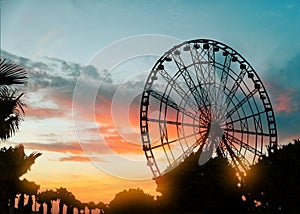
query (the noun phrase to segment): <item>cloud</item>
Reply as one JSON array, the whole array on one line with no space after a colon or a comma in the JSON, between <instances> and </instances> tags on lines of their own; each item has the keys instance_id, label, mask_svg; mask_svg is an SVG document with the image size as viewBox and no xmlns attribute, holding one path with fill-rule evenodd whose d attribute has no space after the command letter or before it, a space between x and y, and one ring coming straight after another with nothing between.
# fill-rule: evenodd
<instances>
[{"instance_id":1,"label":"cloud","mask_svg":"<svg viewBox=\"0 0 300 214\"><path fill-rule=\"evenodd\" d=\"M43 151L55 152L64 153L79 154L83 154L83 151L79 143L77 142L70 142L64 143L60 142L48 144L43 143L29 142L24 142L26 143L22 143L26 149L36 150Z\"/></svg>"},{"instance_id":2,"label":"cloud","mask_svg":"<svg viewBox=\"0 0 300 214\"><path fill-rule=\"evenodd\" d=\"M298 110L298 104L295 99L297 96L295 90L285 90L287 91L279 92L277 95L274 102L276 112L284 112L288 114L290 113Z\"/></svg>"},{"instance_id":3,"label":"cloud","mask_svg":"<svg viewBox=\"0 0 300 214\"><path fill-rule=\"evenodd\" d=\"M139 76L125 77L129 79L120 80L120 77L116 77L109 74L105 70L99 71L93 66L84 66L77 63L64 61L60 59L47 57L41 62L37 62L23 57L19 57L5 51L1 50L1 55L14 61L27 68L29 79L28 85L26 88L27 94L33 94L32 99L24 100L27 104L26 115L25 119L35 119L41 120L51 118L59 118L71 121L72 105L75 105L77 111L75 115L80 115L80 119L83 119L86 124L91 123L98 123L99 127L95 130L85 131L91 133L84 135L90 137L80 145L76 142L55 143L50 145L46 144L31 143L30 146L34 149L38 149L56 152L76 154L83 154L81 147L82 145L86 153L106 154L108 148L118 154L131 153L141 153L139 134L136 130L139 126L139 120L137 115L139 111L140 99L140 93L143 89L144 83ZM296 136L298 133L298 126L300 115L300 87L299 83L300 53L298 53L284 64L278 67L271 67L265 73L264 82L270 95L274 110L276 114L277 124L280 137L285 139L289 136ZM84 97L77 102L79 100L73 100L73 93L76 85L77 79L81 74L84 79L84 83L80 89ZM90 92L90 90L94 90L98 83L101 83L96 97L95 106L85 104L85 100ZM58 135L54 140L59 141ZM120 81L122 83L116 83L116 79ZM54 106L47 106L51 102ZM81 128L87 130L88 126Z\"/></svg>"},{"instance_id":4,"label":"cloud","mask_svg":"<svg viewBox=\"0 0 300 214\"><path fill-rule=\"evenodd\" d=\"M65 116L65 112L64 110L48 108L26 108L26 118L37 119L41 120L42 119L63 117Z\"/></svg>"},{"instance_id":5,"label":"cloud","mask_svg":"<svg viewBox=\"0 0 300 214\"><path fill-rule=\"evenodd\" d=\"M59 161L64 162L64 161L79 162L105 162L107 162L102 159L98 157L90 157L86 156L74 155L76 156L71 156L60 158Z\"/></svg>"},{"instance_id":6,"label":"cloud","mask_svg":"<svg viewBox=\"0 0 300 214\"><path fill-rule=\"evenodd\" d=\"M99 74L97 70L94 66L89 65L84 67L83 68L83 74L87 75L93 78L99 78L100 75Z\"/></svg>"},{"instance_id":7,"label":"cloud","mask_svg":"<svg viewBox=\"0 0 300 214\"><path fill-rule=\"evenodd\" d=\"M278 133L279 137L279 142L284 141L284 143L291 142L294 137L300 135L299 129L300 107L300 78L299 74L300 70L300 52L292 57L286 62L282 65L276 67L272 66L267 70L265 78L266 79L265 83L268 92L270 96L271 100L275 113Z\"/></svg>"},{"instance_id":8,"label":"cloud","mask_svg":"<svg viewBox=\"0 0 300 214\"><path fill-rule=\"evenodd\" d=\"M268 92L270 93L275 112L282 114L290 114L299 111L299 102L298 102L300 91L300 83L299 85L300 78L299 74L300 70L300 52L296 54L283 65L282 66L272 67L272 65L266 73L266 84Z\"/></svg>"},{"instance_id":9,"label":"cloud","mask_svg":"<svg viewBox=\"0 0 300 214\"><path fill-rule=\"evenodd\" d=\"M112 151L118 154L128 154L126 153L135 154L143 154L142 146L143 145L132 142L127 141L123 139L118 135L109 135L105 137L105 143L109 146Z\"/></svg>"},{"instance_id":10,"label":"cloud","mask_svg":"<svg viewBox=\"0 0 300 214\"><path fill-rule=\"evenodd\" d=\"M22 143L26 149L51 152L56 152L66 154L80 155L85 154L89 155L98 154L104 155L109 153L111 149L114 153L121 154L131 153L134 154L142 154L142 149L141 145L123 140L119 135L109 135L111 136L106 136L104 140L97 139L81 142L65 142L47 143L28 142Z\"/></svg>"},{"instance_id":11,"label":"cloud","mask_svg":"<svg viewBox=\"0 0 300 214\"><path fill-rule=\"evenodd\" d=\"M78 132L90 132L82 134L83 142L79 145L74 142L58 143L49 145L45 144L33 145L38 149L54 152L77 154L83 153L82 149L89 154L107 154L109 149L115 153L120 154L139 154L143 153L139 131L139 121L138 116L140 101L140 94L143 90L144 82L140 80L140 76L125 77L129 80L121 80L122 83L118 84L112 80L119 78L107 75L102 79L103 74L98 72L97 69L91 66L84 66L54 58L46 58L46 62L38 63L27 60L26 62L32 70L30 74L32 90L38 94L40 89L44 89L46 92L40 100L36 101L35 106L29 105L27 116L31 119L44 119L57 117L69 120L71 119L72 104L75 104L77 110L76 115L86 122L94 123L94 118L99 126L98 130L93 129L88 131L82 126L83 130L75 130ZM86 105L85 99L88 98L89 92L94 89L95 80L102 81L95 102L95 113L92 105ZM84 84L79 88L84 96L79 100L73 100L73 93L76 82L76 78L81 73L84 77ZM52 108L40 107L40 104L50 100L57 106ZM35 68L30 66L35 64Z\"/></svg>"}]
</instances>

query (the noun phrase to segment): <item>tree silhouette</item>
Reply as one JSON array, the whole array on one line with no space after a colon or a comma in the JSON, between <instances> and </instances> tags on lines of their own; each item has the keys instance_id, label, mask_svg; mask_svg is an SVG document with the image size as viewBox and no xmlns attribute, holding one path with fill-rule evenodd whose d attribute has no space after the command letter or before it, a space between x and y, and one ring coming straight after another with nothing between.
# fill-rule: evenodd
<instances>
[{"instance_id":1,"label":"tree silhouette","mask_svg":"<svg viewBox=\"0 0 300 214\"><path fill-rule=\"evenodd\" d=\"M59 214L63 214L63 208L66 203L67 199L69 193L66 188L61 187L58 189L56 189L58 199L60 200L59 203Z\"/></svg>"},{"instance_id":2,"label":"tree silhouette","mask_svg":"<svg viewBox=\"0 0 300 214\"><path fill-rule=\"evenodd\" d=\"M245 194L249 207L252 212L267 212L274 213L278 212L285 213L300 213L300 206L299 208L300 200L299 196L300 188L300 158L299 160L300 152L300 140L298 139L294 141L294 143L283 146L275 152L263 157L257 164L252 166L247 175L245 182L246 186L246 190Z\"/></svg>"},{"instance_id":3,"label":"tree silhouette","mask_svg":"<svg viewBox=\"0 0 300 214\"><path fill-rule=\"evenodd\" d=\"M56 201L57 199L57 193L55 191L51 190L46 190L42 192L37 195L37 198L40 204L40 206L44 207L43 206L44 202L45 203L47 207L47 214L51 214L52 212L51 213L52 207L52 201ZM42 211L43 213L43 210Z\"/></svg>"},{"instance_id":4,"label":"tree silhouette","mask_svg":"<svg viewBox=\"0 0 300 214\"><path fill-rule=\"evenodd\" d=\"M73 193L69 192L68 191L68 195L67 193L65 200L65 203L67 207L67 214L73 214L74 208L76 205L76 199Z\"/></svg>"},{"instance_id":5,"label":"tree silhouette","mask_svg":"<svg viewBox=\"0 0 300 214\"><path fill-rule=\"evenodd\" d=\"M109 213L114 214L129 214L133 213L138 214L147 214L154 213L154 206L155 202L152 195L146 194L140 189L129 189L116 194L115 198L110 202L109 207Z\"/></svg>"},{"instance_id":6,"label":"tree silhouette","mask_svg":"<svg viewBox=\"0 0 300 214\"><path fill-rule=\"evenodd\" d=\"M157 200L157 212L166 213L183 213L188 212L203 213L227 213L240 212L242 203L240 190L238 187L238 179L235 171L230 165L226 159L218 157L209 160L205 165L199 166L198 163L199 154L192 153L182 164L172 171L156 179L157 189L162 195Z\"/></svg>"},{"instance_id":7,"label":"tree silhouette","mask_svg":"<svg viewBox=\"0 0 300 214\"><path fill-rule=\"evenodd\" d=\"M102 202L98 202L96 205L96 209L97 208L101 211L99 213L101 214L106 213L108 209L107 205Z\"/></svg>"},{"instance_id":8,"label":"tree silhouette","mask_svg":"<svg viewBox=\"0 0 300 214\"><path fill-rule=\"evenodd\" d=\"M20 121L23 120L24 111L23 107L25 106L21 99L23 93L17 95L17 90L11 86L15 85L25 84L27 78L25 70L21 67L16 64L1 58L0 59L0 118L0 140L5 140L12 136L19 128Z\"/></svg>"},{"instance_id":9,"label":"tree silhouette","mask_svg":"<svg viewBox=\"0 0 300 214\"><path fill-rule=\"evenodd\" d=\"M4 58L0 58L0 84L1 86L6 85L23 84L25 83L27 79L25 69L16 64L9 61Z\"/></svg>"},{"instance_id":10,"label":"tree silhouette","mask_svg":"<svg viewBox=\"0 0 300 214\"><path fill-rule=\"evenodd\" d=\"M78 200L75 198L74 194L73 194L66 189L66 188L61 187L57 189L56 188L56 193L57 197L59 200L59 214L63 214L63 208L65 204L67 207L67 214L72 214L74 210L74 208L77 208L79 213L81 209L85 209L81 207L84 205Z\"/></svg>"},{"instance_id":11,"label":"tree silhouette","mask_svg":"<svg viewBox=\"0 0 300 214\"><path fill-rule=\"evenodd\" d=\"M78 200L76 200L75 203L75 208L77 208L77 213L80 214L82 210L84 210L86 206L87 205Z\"/></svg>"},{"instance_id":12,"label":"tree silhouette","mask_svg":"<svg viewBox=\"0 0 300 214\"><path fill-rule=\"evenodd\" d=\"M18 182L18 188L20 195L19 197L18 210L19 213L28 213L32 212L32 208L33 202L32 196L35 195L35 197L36 197L38 189L41 187L33 182L28 181L27 179L23 179ZM25 207L24 206L24 201L25 197L24 196L25 194L28 195L28 201Z\"/></svg>"},{"instance_id":13,"label":"tree silhouette","mask_svg":"<svg viewBox=\"0 0 300 214\"><path fill-rule=\"evenodd\" d=\"M96 205L92 200L91 202L87 203L87 207L89 210L89 214L92 214L92 210L95 209L96 209Z\"/></svg>"},{"instance_id":14,"label":"tree silhouette","mask_svg":"<svg viewBox=\"0 0 300 214\"><path fill-rule=\"evenodd\" d=\"M14 212L13 211L15 204L15 198L19 191L19 178L23 175L30 170L31 165L35 162L36 158L40 156L42 153L34 152L27 156L24 151L24 146L21 144L13 148L14 147L4 148L6 147L0 149L0 165L1 173L0 180L1 184L6 184L0 186L0 190L2 193L0 197L4 197L0 201L5 201L5 208L10 204L10 212Z\"/></svg>"},{"instance_id":15,"label":"tree silhouette","mask_svg":"<svg viewBox=\"0 0 300 214\"><path fill-rule=\"evenodd\" d=\"M199 166L197 162L198 158L198 154L192 154L180 165L175 169L168 173L156 179L157 189L162 195L157 200L157 208L155 213L259 213L300 213L300 200L299 196L300 188L300 161L299 157L300 153L300 139L294 141L294 143L283 146L279 149L261 158L259 162L251 167L241 184L235 174L235 170L231 167L226 159L218 157L211 159L203 166Z\"/></svg>"}]
</instances>

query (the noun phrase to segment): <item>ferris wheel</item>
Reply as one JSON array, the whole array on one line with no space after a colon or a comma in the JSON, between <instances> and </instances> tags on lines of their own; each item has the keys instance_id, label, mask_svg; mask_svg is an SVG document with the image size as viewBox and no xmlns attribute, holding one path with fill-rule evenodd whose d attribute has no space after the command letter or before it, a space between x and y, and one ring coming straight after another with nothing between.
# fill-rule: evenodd
<instances>
[{"instance_id":1,"label":"ferris wheel","mask_svg":"<svg viewBox=\"0 0 300 214\"><path fill-rule=\"evenodd\" d=\"M156 63L152 69L146 81L142 95L140 110L140 126L143 149L149 166L155 178L168 172L176 167L193 152L199 154L199 164L203 164L211 158L217 156L226 157L238 172L244 172L263 155L269 152L273 152L277 147L277 132L274 114L268 94L261 80L251 65L236 51L230 47L220 42L206 39L198 39L181 43L168 50Z\"/></svg>"}]
</instances>

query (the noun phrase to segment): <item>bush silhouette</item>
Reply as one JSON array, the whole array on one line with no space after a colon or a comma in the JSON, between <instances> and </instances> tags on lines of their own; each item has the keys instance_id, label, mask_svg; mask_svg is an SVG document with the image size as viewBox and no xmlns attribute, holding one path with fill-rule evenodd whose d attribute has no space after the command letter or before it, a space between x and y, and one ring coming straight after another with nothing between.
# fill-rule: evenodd
<instances>
[{"instance_id":1,"label":"bush silhouette","mask_svg":"<svg viewBox=\"0 0 300 214\"><path fill-rule=\"evenodd\" d=\"M253 165L249 171L245 181L248 194L249 207L254 211L262 211L274 213L276 212L289 213L300 213L300 199L299 195L300 189L300 140L295 140L293 144L289 144L284 146L280 149L266 157L264 157L255 165Z\"/></svg>"},{"instance_id":2,"label":"bush silhouette","mask_svg":"<svg viewBox=\"0 0 300 214\"><path fill-rule=\"evenodd\" d=\"M154 204L154 199L152 195L146 194L140 189L129 189L116 194L115 198L110 202L109 207L110 208L108 213L115 214L150 214L155 212L153 212Z\"/></svg>"},{"instance_id":3,"label":"bush silhouette","mask_svg":"<svg viewBox=\"0 0 300 214\"><path fill-rule=\"evenodd\" d=\"M237 187L238 181L235 171L230 165L226 159L218 157L209 160L205 165L199 166L198 163L198 154L192 153L182 164L172 171L156 179L157 186L158 186L157 190L163 195L157 199L158 209L161 212L177 213L192 212L199 213L204 212L206 213L227 212L231 213L236 211L240 211L241 203L241 190Z\"/></svg>"}]
</instances>

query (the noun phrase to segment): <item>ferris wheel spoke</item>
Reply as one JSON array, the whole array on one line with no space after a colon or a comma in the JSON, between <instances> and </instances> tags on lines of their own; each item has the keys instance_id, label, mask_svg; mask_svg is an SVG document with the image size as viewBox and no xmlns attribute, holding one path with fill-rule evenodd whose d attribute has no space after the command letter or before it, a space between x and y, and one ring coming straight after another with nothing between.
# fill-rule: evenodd
<instances>
[{"instance_id":1,"label":"ferris wheel spoke","mask_svg":"<svg viewBox=\"0 0 300 214\"><path fill-rule=\"evenodd\" d=\"M167 98L156 92L152 90L150 91L149 91L151 96L155 98L159 101L162 102L168 106L178 111L196 121L200 122L199 120L194 113L190 112L176 104L175 102Z\"/></svg>"},{"instance_id":2,"label":"ferris wheel spoke","mask_svg":"<svg viewBox=\"0 0 300 214\"><path fill-rule=\"evenodd\" d=\"M262 155L262 153L255 148L248 144L235 137L234 135L230 134L227 131L226 135L223 136L230 142L240 146L249 151L253 154L256 155Z\"/></svg>"},{"instance_id":3,"label":"ferris wheel spoke","mask_svg":"<svg viewBox=\"0 0 300 214\"><path fill-rule=\"evenodd\" d=\"M170 86L179 95L182 99L183 100L185 100L190 107L196 112L198 111L198 104L197 104L192 100L194 99L185 99L188 97L188 93L184 91L184 90L175 80L175 79L170 76L164 69L160 69L159 72L161 75Z\"/></svg>"},{"instance_id":4,"label":"ferris wheel spoke","mask_svg":"<svg viewBox=\"0 0 300 214\"><path fill-rule=\"evenodd\" d=\"M202 127L207 127L210 121L209 122L208 117L201 117L203 113L203 110L202 109L199 111L195 111L195 114L198 115L200 111L200 113L200 114L198 118L200 119L199 124L200 129ZM183 106L181 105L185 102L183 101L186 101L183 107L184 107L185 110L187 108L185 107L189 100L190 100L192 99L188 99L188 94L186 94L186 95L181 101L179 106ZM179 121L180 112L178 110L177 112L177 117L176 117L177 119L175 120ZM182 116L182 120L183 122L183 118Z\"/></svg>"},{"instance_id":5,"label":"ferris wheel spoke","mask_svg":"<svg viewBox=\"0 0 300 214\"><path fill-rule=\"evenodd\" d=\"M225 103L229 104L230 103L231 103L236 94L237 91L240 87L241 82L242 82L244 77L247 72L246 73L246 69L242 69L238 76L237 75L237 79L235 79L235 81L232 87L229 91L229 93L226 99Z\"/></svg>"},{"instance_id":6,"label":"ferris wheel spoke","mask_svg":"<svg viewBox=\"0 0 300 214\"><path fill-rule=\"evenodd\" d=\"M227 151L228 151L230 158L231 156L231 161L235 167L236 170L241 174L243 173L240 171L239 164L236 158L236 155L234 153L226 143L224 143L225 146Z\"/></svg>"},{"instance_id":7,"label":"ferris wheel spoke","mask_svg":"<svg viewBox=\"0 0 300 214\"><path fill-rule=\"evenodd\" d=\"M267 133L263 133L252 131L246 130L230 129L226 129L225 127L224 131L229 132L235 133L233 132L239 133L253 135L268 136L268 137L272 135Z\"/></svg>"},{"instance_id":8,"label":"ferris wheel spoke","mask_svg":"<svg viewBox=\"0 0 300 214\"><path fill-rule=\"evenodd\" d=\"M225 54L226 56L225 55L223 66L220 80L220 84L223 88L223 91L225 91L228 79L231 63L232 59L232 55L230 54ZM224 53L226 53L225 51Z\"/></svg>"},{"instance_id":9,"label":"ferris wheel spoke","mask_svg":"<svg viewBox=\"0 0 300 214\"><path fill-rule=\"evenodd\" d=\"M184 78L190 90L190 91L198 106L199 111L203 113L202 114L206 119L208 122L210 119L209 115L204 113L208 111L208 106L205 102L205 100L207 100L208 95L204 95L204 93L206 93L199 85L201 93L199 93L198 88L193 81L190 76L187 70L186 70L181 73L181 75L185 77ZM189 97L188 99L190 99ZM204 97L206 98L203 98Z\"/></svg>"},{"instance_id":10,"label":"ferris wheel spoke","mask_svg":"<svg viewBox=\"0 0 300 214\"><path fill-rule=\"evenodd\" d=\"M192 49L190 53L191 53L191 57L193 61L193 66L196 73L197 79L199 83L204 83L206 94L206 100L208 103L212 103L211 99L213 98L211 91L211 84L215 83L215 79L212 78L213 75L210 73L212 73L209 67L211 67L211 62L205 58L205 54L208 54L203 49L200 54L196 49ZM199 84L200 86L202 85L200 84ZM215 76L215 71L214 74Z\"/></svg>"},{"instance_id":11,"label":"ferris wheel spoke","mask_svg":"<svg viewBox=\"0 0 300 214\"><path fill-rule=\"evenodd\" d=\"M247 162L244 161L247 160L238 155L239 153L239 152L231 142L229 146L227 139L223 139L223 143L225 144L226 149L229 153L231 157L232 161L233 161L236 167L236 169L239 169L239 165L240 166L242 167L244 171L248 171L248 167ZM232 148L236 149L236 154L232 149Z\"/></svg>"},{"instance_id":12,"label":"ferris wheel spoke","mask_svg":"<svg viewBox=\"0 0 300 214\"><path fill-rule=\"evenodd\" d=\"M199 109L199 105L197 105L197 109L198 108L195 112L196 115L200 113L203 117L201 119L205 121L207 124L210 120L210 118L209 114L206 114L206 112L208 108L209 105L205 105L205 108L204 109L200 107ZM190 99L190 94L186 94L185 97L184 96L181 102L181 104L184 100L187 104L193 99ZM191 106L191 105L192 104L188 105Z\"/></svg>"},{"instance_id":13,"label":"ferris wheel spoke","mask_svg":"<svg viewBox=\"0 0 300 214\"><path fill-rule=\"evenodd\" d=\"M239 149L235 146L239 146L241 144L236 144L231 140L233 139L227 139L227 142L229 142L232 149L233 149L237 152L236 153L240 159L244 164L244 166L248 167L250 166L250 162L244 157L245 156L241 154L241 148ZM226 140L226 139L225 135L223 139Z\"/></svg>"},{"instance_id":14,"label":"ferris wheel spoke","mask_svg":"<svg viewBox=\"0 0 300 214\"><path fill-rule=\"evenodd\" d=\"M206 50L204 50L204 56L208 56L206 60L203 56L202 59L205 61L201 61L197 62L197 65L199 65L198 70L202 75L202 82L205 82L207 87L208 95L209 93L210 103L213 104L215 103L216 94L214 93L215 91L216 80L215 63L215 54L208 45L208 49ZM200 70L199 68L200 66Z\"/></svg>"},{"instance_id":15,"label":"ferris wheel spoke","mask_svg":"<svg viewBox=\"0 0 300 214\"><path fill-rule=\"evenodd\" d=\"M203 133L207 132L206 130L202 130L204 131L200 131L199 133L194 133L189 135L185 135L176 139L161 143L161 144L154 146L153 146L150 148L148 149L154 149L168 145L172 144L178 141L186 139L191 137L196 136Z\"/></svg>"},{"instance_id":16,"label":"ferris wheel spoke","mask_svg":"<svg viewBox=\"0 0 300 214\"><path fill-rule=\"evenodd\" d=\"M237 119L232 121L226 121L226 123L224 123L224 126L229 126L237 122L242 122L240 121L248 120L250 118L255 118L255 117L265 113L265 111L261 111L261 112L256 113L240 118Z\"/></svg>"},{"instance_id":17,"label":"ferris wheel spoke","mask_svg":"<svg viewBox=\"0 0 300 214\"><path fill-rule=\"evenodd\" d=\"M209 128L206 126L201 126L197 124L187 123L176 121L164 120L152 118L147 118L147 121L152 122L167 124L169 124L179 126L187 126L191 127L204 128Z\"/></svg>"},{"instance_id":18,"label":"ferris wheel spoke","mask_svg":"<svg viewBox=\"0 0 300 214\"><path fill-rule=\"evenodd\" d=\"M215 54L215 50L214 52L211 44L208 50L207 49L208 60L210 63L208 64L208 68L212 84L210 86L211 101L212 105L214 105L215 109L217 106L218 100L217 93L218 95L217 89L217 85L216 81L217 77L216 68L215 63L216 65ZM216 113L217 112L213 113L216 114Z\"/></svg>"},{"instance_id":19,"label":"ferris wheel spoke","mask_svg":"<svg viewBox=\"0 0 300 214\"><path fill-rule=\"evenodd\" d=\"M236 105L230 110L228 112L226 116L226 120L227 119L235 112L239 110L238 109L242 107L244 104L250 100L250 98L254 96L254 94L258 92L258 89L255 89L252 91L246 96Z\"/></svg>"},{"instance_id":20,"label":"ferris wheel spoke","mask_svg":"<svg viewBox=\"0 0 300 214\"><path fill-rule=\"evenodd\" d=\"M207 131L205 134L200 137L200 138L196 140L194 144L193 144L171 164L169 166L164 172L165 173L177 166L184 161L185 158L198 146L200 146L197 152L195 153L201 153L205 144L205 142L208 136Z\"/></svg>"},{"instance_id":21,"label":"ferris wheel spoke","mask_svg":"<svg viewBox=\"0 0 300 214\"><path fill-rule=\"evenodd\" d=\"M187 67L184 63L179 54L177 57L174 53L173 56L175 63L179 70L179 74L183 77L191 93L197 104L200 111L202 111L201 108L203 107L207 109L207 106L205 101L208 101L208 96L206 92L199 83L196 84L191 76L190 72L189 72ZM208 117L208 115L205 115L205 117ZM211 118L207 118L208 120Z\"/></svg>"},{"instance_id":22,"label":"ferris wheel spoke","mask_svg":"<svg viewBox=\"0 0 300 214\"><path fill-rule=\"evenodd\" d=\"M220 80L220 89L218 90L216 100L217 98L218 103L221 103L220 108L224 103L225 105L225 97L222 97L222 95L223 95L227 94L225 92L227 88L226 89L228 78L229 75L230 77L229 71L230 73L230 68L232 59L232 55L230 54L222 54L225 55L224 62L221 68L217 66L216 67L221 70L222 70ZM218 109L217 114L217 118L221 117L222 113L222 109ZM221 98L221 100L220 101L220 96ZM225 52L223 53L228 53L226 52Z\"/></svg>"}]
</instances>

